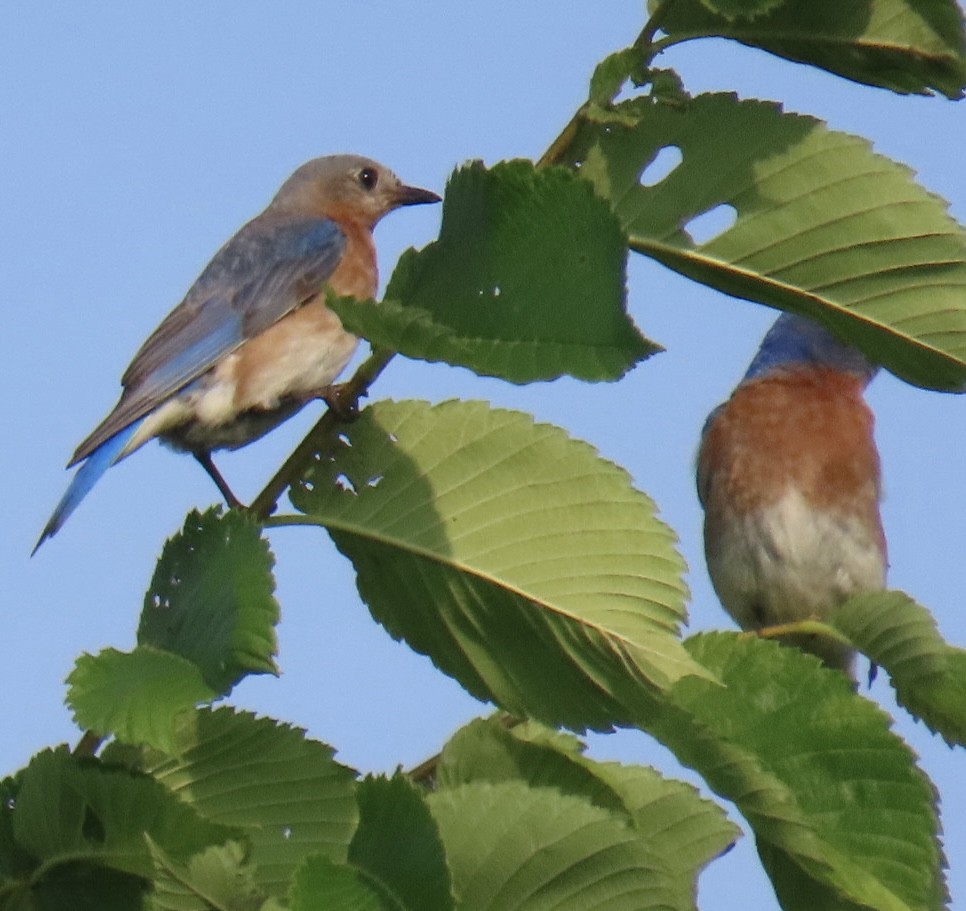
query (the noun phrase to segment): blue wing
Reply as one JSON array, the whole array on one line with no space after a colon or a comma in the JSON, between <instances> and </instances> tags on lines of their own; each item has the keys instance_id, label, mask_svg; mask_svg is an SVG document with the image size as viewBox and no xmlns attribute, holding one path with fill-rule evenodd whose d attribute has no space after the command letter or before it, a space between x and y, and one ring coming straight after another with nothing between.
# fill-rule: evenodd
<instances>
[{"instance_id":1,"label":"blue wing","mask_svg":"<svg viewBox=\"0 0 966 911\"><path fill-rule=\"evenodd\" d=\"M124 392L114 411L76 449L69 466L83 460L133 422L138 420L244 343L313 297L334 271L345 248L346 238L334 221L322 218L297 218L265 214L246 224L215 256L184 298L145 342L122 377Z\"/></svg>"}]
</instances>

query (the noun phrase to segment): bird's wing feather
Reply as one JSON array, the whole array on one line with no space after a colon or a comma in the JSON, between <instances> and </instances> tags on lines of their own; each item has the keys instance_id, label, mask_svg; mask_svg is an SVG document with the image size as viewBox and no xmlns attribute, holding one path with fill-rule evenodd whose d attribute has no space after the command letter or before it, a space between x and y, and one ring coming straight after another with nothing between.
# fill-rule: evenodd
<instances>
[{"instance_id":1,"label":"bird's wing feather","mask_svg":"<svg viewBox=\"0 0 966 911\"><path fill-rule=\"evenodd\" d=\"M264 215L247 224L218 252L178 306L163 321L141 347L122 378L123 395L113 411L76 450L71 465L89 456L99 445L132 422L146 414L240 346L313 297L337 267L347 240L335 221L322 218L296 218Z\"/></svg>"}]
</instances>

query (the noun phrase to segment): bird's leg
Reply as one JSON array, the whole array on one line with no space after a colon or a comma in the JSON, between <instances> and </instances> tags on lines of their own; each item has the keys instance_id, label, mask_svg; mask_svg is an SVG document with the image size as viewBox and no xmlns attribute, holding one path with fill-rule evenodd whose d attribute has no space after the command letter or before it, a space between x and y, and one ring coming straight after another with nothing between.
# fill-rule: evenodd
<instances>
[{"instance_id":1,"label":"bird's leg","mask_svg":"<svg viewBox=\"0 0 966 911\"><path fill-rule=\"evenodd\" d=\"M204 451L196 451L192 453L196 460L204 469L215 484L231 509L245 509L244 505L234 494L213 462L210 452Z\"/></svg>"}]
</instances>

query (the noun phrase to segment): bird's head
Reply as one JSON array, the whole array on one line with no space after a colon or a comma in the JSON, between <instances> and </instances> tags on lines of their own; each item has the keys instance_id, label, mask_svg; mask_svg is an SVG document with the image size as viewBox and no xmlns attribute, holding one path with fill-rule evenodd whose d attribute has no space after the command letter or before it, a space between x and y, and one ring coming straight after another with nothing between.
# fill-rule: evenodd
<instances>
[{"instance_id":1,"label":"bird's head","mask_svg":"<svg viewBox=\"0 0 966 911\"><path fill-rule=\"evenodd\" d=\"M337 155L313 159L300 166L284 183L273 200L270 208L278 212L327 217L342 223L355 223L371 229L385 215L398 207L439 202L441 197L431 191L406 185L388 168L368 158L354 155Z\"/></svg>"},{"instance_id":2,"label":"bird's head","mask_svg":"<svg viewBox=\"0 0 966 911\"><path fill-rule=\"evenodd\" d=\"M871 362L857 349L841 341L818 323L801 316L784 313L775 322L766 335L744 378L753 379L776 370L791 369L798 367L825 367L855 376L865 385L875 376L879 368Z\"/></svg>"}]
</instances>

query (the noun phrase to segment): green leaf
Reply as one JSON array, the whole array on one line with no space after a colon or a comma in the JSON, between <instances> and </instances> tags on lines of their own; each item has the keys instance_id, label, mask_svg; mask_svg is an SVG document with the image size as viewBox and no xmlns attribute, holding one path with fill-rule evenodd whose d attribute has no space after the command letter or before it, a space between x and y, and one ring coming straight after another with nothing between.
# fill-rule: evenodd
<instances>
[{"instance_id":1,"label":"green leaf","mask_svg":"<svg viewBox=\"0 0 966 911\"><path fill-rule=\"evenodd\" d=\"M392 893L399 906L411 909L431 909L445 911L453 907L450 878L442 845L436 825L420 793L404 776L398 774L391 779L370 777L361 782L357 790L360 813L359 827L351 843L349 855L351 862Z\"/></svg>"},{"instance_id":2,"label":"green leaf","mask_svg":"<svg viewBox=\"0 0 966 911\"><path fill-rule=\"evenodd\" d=\"M362 871L349 866L338 865L325 856L313 855L305 860L296 871L289 895L290 911L377 911L401 911L401 906L386 893Z\"/></svg>"},{"instance_id":3,"label":"green leaf","mask_svg":"<svg viewBox=\"0 0 966 911\"><path fill-rule=\"evenodd\" d=\"M209 819L244 830L252 846L251 860L255 864L257 885L270 894L284 895L294 870L305 857L320 852L336 861L344 861L357 820L352 771L333 761L331 748L309 739L297 728L226 709L197 711L178 731L178 748L175 756L148 755L143 763L146 771Z\"/></svg>"},{"instance_id":4,"label":"green leaf","mask_svg":"<svg viewBox=\"0 0 966 911\"><path fill-rule=\"evenodd\" d=\"M701 0L702 5L711 12L718 14L730 22L742 18L749 20L754 19L784 4L787 0Z\"/></svg>"},{"instance_id":5,"label":"green leaf","mask_svg":"<svg viewBox=\"0 0 966 911\"><path fill-rule=\"evenodd\" d=\"M616 110L638 115L635 127L616 121L583 123L568 159L612 203L627 232L633 248L694 279L732 295L812 316L908 382L939 389L963 390L966 379L966 232L947 215L945 203L916 184L907 168L873 153L865 140L829 130L816 119L783 113L775 103L739 102L731 95L704 95L682 107L634 99ZM695 217L730 206L738 215L733 226L703 243L695 243L687 231ZM642 174L663 148L679 148L684 160L667 176L652 186L641 185Z\"/></svg>"},{"instance_id":6,"label":"green leaf","mask_svg":"<svg viewBox=\"0 0 966 911\"><path fill-rule=\"evenodd\" d=\"M655 859L660 859L662 872L675 892L674 907L694 908L697 874L712 860L733 844L739 832L718 806L699 797L695 789L683 783L668 780L652 769L639 766L597 762L582 755L583 744L530 721L507 729L500 718L473 721L450 739L443 751L437 772L437 786L440 790L475 781L524 781L531 787L551 787L626 817Z\"/></svg>"},{"instance_id":7,"label":"green leaf","mask_svg":"<svg viewBox=\"0 0 966 911\"><path fill-rule=\"evenodd\" d=\"M104 911L131 911L144 908L148 882L137 876L85 863L67 861L46 872L41 881L21 888L0 889L0 910L5 911Z\"/></svg>"},{"instance_id":8,"label":"green leaf","mask_svg":"<svg viewBox=\"0 0 966 911\"><path fill-rule=\"evenodd\" d=\"M675 685L661 715L658 709L645 726L686 764L698 771L718 794L735 802L754 830L760 854L784 909L871 908L899 911L941 908L945 893L934 787L916 765L912 751L889 730L889 719L880 708L856 694L844 674L824 668L816 658L766 640L733 634L695 636L687 642L690 652L726 684L722 688L692 677Z\"/></svg>"},{"instance_id":9,"label":"green leaf","mask_svg":"<svg viewBox=\"0 0 966 911\"><path fill-rule=\"evenodd\" d=\"M632 488L627 474L554 426L534 424L528 415L491 408L484 403L453 401L434 406L419 402L378 402L341 431L342 444L331 459L317 461L289 497L309 521L325 526L357 571L359 591L375 617L396 638L403 638L480 699L490 699L512 712L575 728L606 727L630 717L644 686L666 686L684 674L704 672L686 655L676 635L684 614L683 562L674 547L674 534L657 518L651 500Z\"/></svg>"},{"instance_id":10,"label":"green leaf","mask_svg":"<svg viewBox=\"0 0 966 911\"><path fill-rule=\"evenodd\" d=\"M243 844L232 840L221 846L212 846L187 859L187 863L174 860L149 839L149 846L157 870L152 895L151 911L209 911L213 908L223 911L259 911L265 898L259 894L253 880L253 868L246 861L246 850Z\"/></svg>"},{"instance_id":11,"label":"green leaf","mask_svg":"<svg viewBox=\"0 0 966 911\"><path fill-rule=\"evenodd\" d=\"M441 832L452 872L458 907L463 911L509 911L536 908L557 911L597 908L608 911L641 911L674 908L673 890L659 863L621 816L549 788L531 788L518 781L498 784L480 782L432 793L427 799Z\"/></svg>"},{"instance_id":12,"label":"green leaf","mask_svg":"<svg viewBox=\"0 0 966 911\"><path fill-rule=\"evenodd\" d=\"M966 44L964 40L962 12L954 0L860 0L844 5L836 0L786 0L766 15L750 19L735 18L747 6L763 10L773 3L765 0L673 0L660 26L672 38L687 39L706 36L723 36L794 61L813 65L852 80L902 93L930 94L934 89L953 99L961 97L966 83Z\"/></svg>"},{"instance_id":13,"label":"green leaf","mask_svg":"<svg viewBox=\"0 0 966 911\"><path fill-rule=\"evenodd\" d=\"M245 675L251 673L278 673L273 657L277 649L274 628L280 613L274 597L273 558L258 524L236 509L222 516L216 508L203 514L191 511L180 534L166 542L145 600L138 632L138 643L177 653L198 666L206 683L220 695L226 694Z\"/></svg>"},{"instance_id":14,"label":"green leaf","mask_svg":"<svg viewBox=\"0 0 966 911\"><path fill-rule=\"evenodd\" d=\"M966 651L948 645L939 634L931 614L901 591L871 593L851 599L836 610L828 622L843 633L876 664L888 671L898 702L949 743L966 746Z\"/></svg>"},{"instance_id":15,"label":"green leaf","mask_svg":"<svg viewBox=\"0 0 966 911\"><path fill-rule=\"evenodd\" d=\"M184 858L209 846L223 843L233 834L232 830L206 820L152 779L118 768L111 768L98 761L76 759L64 748L38 753L21 774L15 805L8 810L16 847L41 862L44 877L59 866L81 864L101 866L149 879L155 869L145 839L145 833L173 857Z\"/></svg>"},{"instance_id":16,"label":"green leaf","mask_svg":"<svg viewBox=\"0 0 966 911\"><path fill-rule=\"evenodd\" d=\"M400 260L382 303L340 298L329 302L347 329L378 345L414 358L450 363L521 384L568 374L586 380L615 380L658 348L641 337L625 311L626 244L619 225L604 201L596 197L588 185L563 168L536 169L527 161L511 161L486 169L476 162L455 171L448 184L439 239L420 252L409 251Z\"/></svg>"},{"instance_id":17,"label":"green leaf","mask_svg":"<svg viewBox=\"0 0 966 911\"><path fill-rule=\"evenodd\" d=\"M647 55L643 49L635 45L612 54L600 62L595 69L590 82L589 101L602 105L611 102L630 78L640 83L645 77L645 65L647 61Z\"/></svg>"},{"instance_id":18,"label":"green leaf","mask_svg":"<svg viewBox=\"0 0 966 911\"><path fill-rule=\"evenodd\" d=\"M68 678L69 689L67 702L79 727L104 735L110 733L130 744L146 744L164 752L173 752L176 747L175 731L180 719L198 704L212 700L216 694L205 684L197 667L180 656L140 645L133 653L123 653L113 649L105 649L96 656L81 655Z\"/></svg>"}]
</instances>

